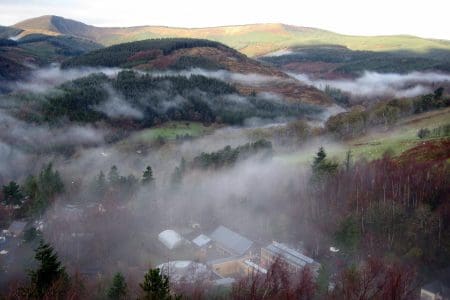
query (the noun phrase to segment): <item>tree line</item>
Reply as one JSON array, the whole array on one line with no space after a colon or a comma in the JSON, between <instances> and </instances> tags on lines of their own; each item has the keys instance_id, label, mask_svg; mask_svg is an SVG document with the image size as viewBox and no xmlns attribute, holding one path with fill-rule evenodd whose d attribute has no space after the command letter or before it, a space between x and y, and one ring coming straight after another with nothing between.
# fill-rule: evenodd
<instances>
[{"instance_id":1,"label":"tree line","mask_svg":"<svg viewBox=\"0 0 450 300\"><path fill-rule=\"evenodd\" d=\"M352 107L348 112L344 112L330 117L327 121L325 126L328 132L340 138L354 137L363 134L369 129L375 126L383 126L387 128L394 126L400 119L410 115L417 114L450 106L450 97L444 95L444 90L441 86L432 93L413 99L395 99L378 103L366 109L366 108L359 106Z\"/></svg>"},{"instance_id":2,"label":"tree line","mask_svg":"<svg viewBox=\"0 0 450 300\"><path fill-rule=\"evenodd\" d=\"M62 68L69 68L85 66L91 66L95 67L99 66L108 67L130 67L130 58L144 51L157 50L161 51L161 55L167 55L177 50L182 49L200 47L211 47L224 49L235 52L236 51L220 43L208 40L202 39L176 38L168 38L166 39L152 39L114 45L109 47L89 52L89 53L67 60L62 63ZM138 60L134 64L143 63Z\"/></svg>"}]
</instances>

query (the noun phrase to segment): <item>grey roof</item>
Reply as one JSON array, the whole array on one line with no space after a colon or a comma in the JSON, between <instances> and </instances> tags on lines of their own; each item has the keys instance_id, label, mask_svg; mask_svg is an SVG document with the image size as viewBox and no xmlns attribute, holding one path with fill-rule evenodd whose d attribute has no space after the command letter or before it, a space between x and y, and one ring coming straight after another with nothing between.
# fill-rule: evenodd
<instances>
[{"instance_id":1,"label":"grey roof","mask_svg":"<svg viewBox=\"0 0 450 300\"><path fill-rule=\"evenodd\" d=\"M217 243L226 250L232 253L242 255L249 250L253 243L253 242L248 239L229 229L223 226L220 226L210 234L210 238Z\"/></svg>"},{"instance_id":2,"label":"grey roof","mask_svg":"<svg viewBox=\"0 0 450 300\"><path fill-rule=\"evenodd\" d=\"M220 264L226 262L233 261L243 258L240 256L232 256L230 257L224 257L211 260L208 261L207 264L210 265Z\"/></svg>"},{"instance_id":3,"label":"grey roof","mask_svg":"<svg viewBox=\"0 0 450 300\"><path fill-rule=\"evenodd\" d=\"M265 274L267 274L267 270L264 268L253 262L249 260L244 260L244 262L245 264L258 272Z\"/></svg>"},{"instance_id":4,"label":"grey roof","mask_svg":"<svg viewBox=\"0 0 450 300\"><path fill-rule=\"evenodd\" d=\"M201 234L194 239L191 241L199 247L202 247L208 244L211 240L209 237L203 234Z\"/></svg>"},{"instance_id":5,"label":"grey roof","mask_svg":"<svg viewBox=\"0 0 450 300\"><path fill-rule=\"evenodd\" d=\"M303 267L307 264L311 264L315 262L314 261L313 259L304 255L297 251L281 243L275 242L273 242L273 243L266 247L264 248L268 251L272 253L277 256L279 256L298 266Z\"/></svg>"},{"instance_id":6,"label":"grey roof","mask_svg":"<svg viewBox=\"0 0 450 300\"><path fill-rule=\"evenodd\" d=\"M432 293L435 294L439 293L440 294L443 296L450 296L450 292L449 288L445 286L442 282L436 280L422 287L422 289Z\"/></svg>"},{"instance_id":7,"label":"grey roof","mask_svg":"<svg viewBox=\"0 0 450 300\"><path fill-rule=\"evenodd\" d=\"M25 228L27 224L26 222L20 221L13 221L7 230L13 234L18 235L22 233L22 232Z\"/></svg>"},{"instance_id":8,"label":"grey roof","mask_svg":"<svg viewBox=\"0 0 450 300\"><path fill-rule=\"evenodd\" d=\"M235 279L230 277L224 277L226 278L221 278L213 281L213 284L217 286L231 286L235 281Z\"/></svg>"}]
</instances>

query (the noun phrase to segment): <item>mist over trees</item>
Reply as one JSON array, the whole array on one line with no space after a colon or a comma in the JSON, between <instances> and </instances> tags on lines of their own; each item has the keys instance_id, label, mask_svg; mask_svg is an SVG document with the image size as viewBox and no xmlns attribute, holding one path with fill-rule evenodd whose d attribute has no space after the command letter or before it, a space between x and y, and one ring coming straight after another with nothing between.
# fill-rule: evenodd
<instances>
[{"instance_id":1,"label":"mist over trees","mask_svg":"<svg viewBox=\"0 0 450 300\"><path fill-rule=\"evenodd\" d=\"M423 95L412 97L362 98L356 101L353 93L328 85L311 99L303 99L305 85L284 85L293 78L258 61L252 65L260 74L225 71L220 59L180 50L206 48L214 53L219 49L230 54L229 63L242 64L246 57L220 43L192 38L142 41L113 46L67 60L52 76L38 71L27 81L15 83L10 94L0 95L0 225L5 229L0 232L0 298L11 299L376 299L414 299L424 282L431 281L450 261L450 189L448 109L450 102L446 84L440 81ZM372 63L385 71L397 55L330 47L285 57L261 58L267 62L284 64L299 60L342 64L337 71L354 75L363 63ZM247 264L245 271L224 277L210 267L214 261L238 257L214 241L200 247L193 241L200 236L210 236L221 225L249 239L252 245L240 261ZM275 240L317 263L317 268L303 267L294 271L280 257L265 267L261 261L262 249ZM210 277L193 280L188 275L178 279L172 271L157 267L177 260L204 265ZM1 47L15 47L20 43L59 43L63 50L71 40L30 35L18 42L0 40ZM178 247L169 250L159 237L166 230L174 231L182 237ZM179 52L190 53L162 63L150 71L143 65L158 57ZM397 126L407 132L404 140L392 142L377 137L395 135ZM408 80L396 74L391 81L402 87ZM407 60L408 66L392 65L393 70L406 71L414 62ZM384 143L373 156L370 146ZM279 89L287 89L292 98L282 96ZM266 85L273 88L273 93L258 90ZM218 286L217 278L226 279L226 286ZM320 98L323 94L328 104L319 106ZM439 125L432 124L434 113L438 116ZM432 61L424 58L418 65ZM343 64L349 58L355 62Z\"/></svg>"}]
</instances>

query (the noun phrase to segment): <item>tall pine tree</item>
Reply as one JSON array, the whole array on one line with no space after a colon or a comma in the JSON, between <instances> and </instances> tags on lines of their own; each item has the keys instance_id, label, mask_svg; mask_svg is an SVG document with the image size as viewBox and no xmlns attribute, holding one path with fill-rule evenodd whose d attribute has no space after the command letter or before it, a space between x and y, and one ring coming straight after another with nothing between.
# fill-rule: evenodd
<instances>
[{"instance_id":1,"label":"tall pine tree","mask_svg":"<svg viewBox=\"0 0 450 300\"><path fill-rule=\"evenodd\" d=\"M112 284L108 290L107 295L109 299L119 300L124 299L126 299L127 293L127 285L123 276L120 272L119 272L115 274L113 279Z\"/></svg>"},{"instance_id":2,"label":"tall pine tree","mask_svg":"<svg viewBox=\"0 0 450 300\"><path fill-rule=\"evenodd\" d=\"M148 300L167 300L172 299L171 294L170 296L169 280L168 276L161 274L160 269L156 268L157 269L150 269L145 275L143 283L140 283L140 286L144 293L143 299Z\"/></svg>"},{"instance_id":3,"label":"tall pine tree","mask_svg":"<svg viewBox=\"0 0 450 300\"><path fill-rule=\"evenodd\" d=\"M25 291L27 297L41 299L49 292L53 294L63 294L68 286L69 284L69 278L64 268L58 258L57 253L55 253L53 248L48 244L41 241L39 247L34 251L36 252L35 257L39 264L38 268L29 272L29 275L31 279L30 287ZM57 290L50 291L50 289L54 289L57 285Z\"/></svg>"},{"instance_id":4,"label":"tall pine tree","mask_svg":"<svg viewBox=\"0 0 450 300\"><path fill-rule=\"evenodd\" d=\"M154 181L153 172L151 167L149 166L148 165L143 173L142 183L146 185Z\"/></svg>"}]
</instances>

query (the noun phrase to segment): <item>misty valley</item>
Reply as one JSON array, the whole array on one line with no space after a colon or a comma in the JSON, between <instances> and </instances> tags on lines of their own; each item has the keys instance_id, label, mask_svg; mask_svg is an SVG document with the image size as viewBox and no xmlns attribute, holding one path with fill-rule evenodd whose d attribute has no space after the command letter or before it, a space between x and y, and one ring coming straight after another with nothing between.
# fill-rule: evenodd
<instances>
[{"instance_id":1,"label":"misty valley","mask_svg":"<svg viewBox=\"0 0 450 300\"><path fill-rule=\"evenodd\" d=\"M449 299L450 267L450 42L410 37L385 37L382 50L371 38L345 36L316 30L317 44L310 44L309 31L289 25L271 26L267 32L258 25L249 25L244 34L234 27L235 37L219 26L213 33L192 29L188 36L183 29L154 27L102 28L50 15L0 28L0 266L0 299ZM271 36L279 30L288 38L281 42Z\"/></svg>"}]
</instances>

